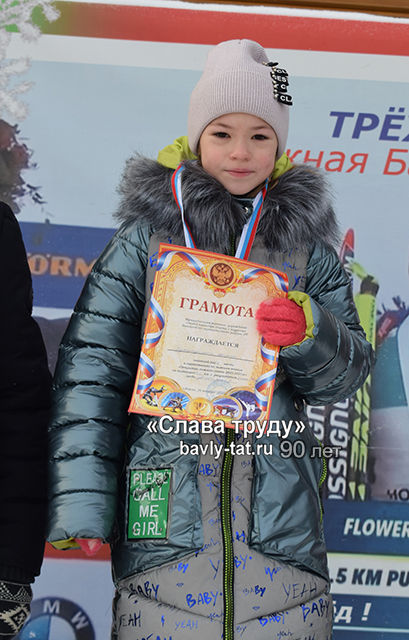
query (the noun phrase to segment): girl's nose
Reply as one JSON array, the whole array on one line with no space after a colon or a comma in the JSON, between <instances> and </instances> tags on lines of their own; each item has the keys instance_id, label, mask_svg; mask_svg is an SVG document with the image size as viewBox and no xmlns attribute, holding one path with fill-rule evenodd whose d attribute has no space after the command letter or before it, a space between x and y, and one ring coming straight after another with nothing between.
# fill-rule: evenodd
<instances>
[{"instance_id":1,"label":"girl's nose","mask_svg":"<svg viewBox=\"0 0 409 640\"><path fill-rule=\"evenodd\" d=\"M250 151L247 142L243 140L237 140L233 142L230 154L232 158L239 159L249 159Z\"/></svg>"}]
</instances>

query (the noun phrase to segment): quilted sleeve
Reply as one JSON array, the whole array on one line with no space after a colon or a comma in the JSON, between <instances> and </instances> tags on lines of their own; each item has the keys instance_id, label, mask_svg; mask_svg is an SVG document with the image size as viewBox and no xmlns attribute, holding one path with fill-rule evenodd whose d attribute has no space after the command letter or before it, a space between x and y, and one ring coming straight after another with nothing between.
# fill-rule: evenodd
<instances>
[{"instance_id":1,"label":"quilted sleeve","mask_svg":"<svg viewBox=\"0 0 409 640\"><path fill-rule=\"evenodd\" d=\"M335 252L318 245L312 253L307 266L305 295L302 303L307 309L307 336L301 343L282 349L280 359L285 370L299 394L310 404L323 405L339 401L353 394L364 382L369 372L373 356L372 349L359 322L358 315L354 304L350 279L341 265Z\"/></svg>"},{"instance_id":2,"label":"quilted sleeve","mask_svg":"<svg viewBox=\"0 0 409 640\"><path fill-rule=\"evenodd\" d=\"M118 479L123 459L128 416L127 412L139 358L141 321L145 300L144 286L149 236L147 228L128 223L119 229L96 262L86 282L60 346L53 391L53 414L50 429L50 508L48 539L60 548L69 548L75 537L109 539L115 519Z\"/></svg>"}]
</instances>

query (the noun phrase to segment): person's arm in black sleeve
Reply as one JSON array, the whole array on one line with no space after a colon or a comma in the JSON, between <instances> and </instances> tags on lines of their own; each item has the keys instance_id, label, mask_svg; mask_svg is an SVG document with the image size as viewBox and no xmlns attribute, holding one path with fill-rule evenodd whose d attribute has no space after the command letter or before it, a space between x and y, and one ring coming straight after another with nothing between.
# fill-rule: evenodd
<instances>
[{"instance_id":1,"label":"person's arm in black sleeve","mask_svg":"<svg viewBox=\"0 0 409 640\"><path fill-rule=\"evenodd\" d=\"M47 498L46 494L47 462L47 427L49 412L51 378L48 370L46 352L39 328L32 317L32 282L19 224L11 210L6 204L0 203L0 371L0 613L0 638L13 638L28 615L31 597L31 583L40 571L43 555Z\"/></svg>"}]
</instances>

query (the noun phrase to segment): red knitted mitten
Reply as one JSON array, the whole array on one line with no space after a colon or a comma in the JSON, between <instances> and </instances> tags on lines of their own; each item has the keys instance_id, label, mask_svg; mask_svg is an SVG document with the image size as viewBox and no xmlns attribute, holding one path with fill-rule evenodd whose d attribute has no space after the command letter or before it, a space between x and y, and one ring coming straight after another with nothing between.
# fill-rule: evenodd
<instances>
[{"instance_id":1,"label":"red knitted mitten","mask_svg":"<svg viewBox=\"0 0 409 640\"><path fill-rule=\"evenodd\" d=\"M305 338L306 328L306 322L303 308L293 301L286 298L267 299L261 303L256 313L257 328L266 341L277 346L289 346L300 342Z\"/></svg>"}]
</instances>

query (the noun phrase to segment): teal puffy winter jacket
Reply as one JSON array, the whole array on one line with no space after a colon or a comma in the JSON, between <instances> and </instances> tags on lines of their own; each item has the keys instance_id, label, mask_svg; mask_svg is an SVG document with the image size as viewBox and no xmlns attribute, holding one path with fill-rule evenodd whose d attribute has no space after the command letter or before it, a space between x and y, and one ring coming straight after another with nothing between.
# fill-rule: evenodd
<instances>
[{"instance_id":1,"label":"teal puffy winter jacket","mask_svg":"<svg viewBox=\"0 0 409 640\"><path fill-rule=\"evenodd\" d=\"M170 190L171 171L155 162L137 156L128 163L121 188L120 227L96 263L86 283L61 345L55 380L53 420L50 429L51 466L49 539L64 548L74 538L103 538L111 543L114 578L118 589L113 637L125 640L146 638L253 639L288 637L325 640L331 637L331 606L319 492L323 471L321 458L308 455L318 446L309 426L301 433L291 433L288 441L301 439L307 455L300 457L280 455L280 434L265 434L257 441L266 444L265 453L233 456L224 451L217 461L209 448L200 454L180 455L180 442L208 444L215 437L205 434L150 433L147 416L127 414L137 368L143 327L155 268L155 255L160 241L184 244L180 215ZM333 247L338 233L326 186L320 174L302 165L285 173L267 195L250 260L287 273L290 289L306 292L311 299L312 333L302 343L280 350L280 369L271 409L270 420L307 422L303 404L327 404L349 396L363 383L369 371L371 350L357 319L349 278L341 266ZM193 161L187 163L183 178L183 197L190 228L199 248L229 254L232 238L238 237L248 214L248 203L235 199ZM167 537L132 540L127 532L127 486L132 470L151 472L154 483L170 477L167 501Z\"/></svg>"}]
</instances>

